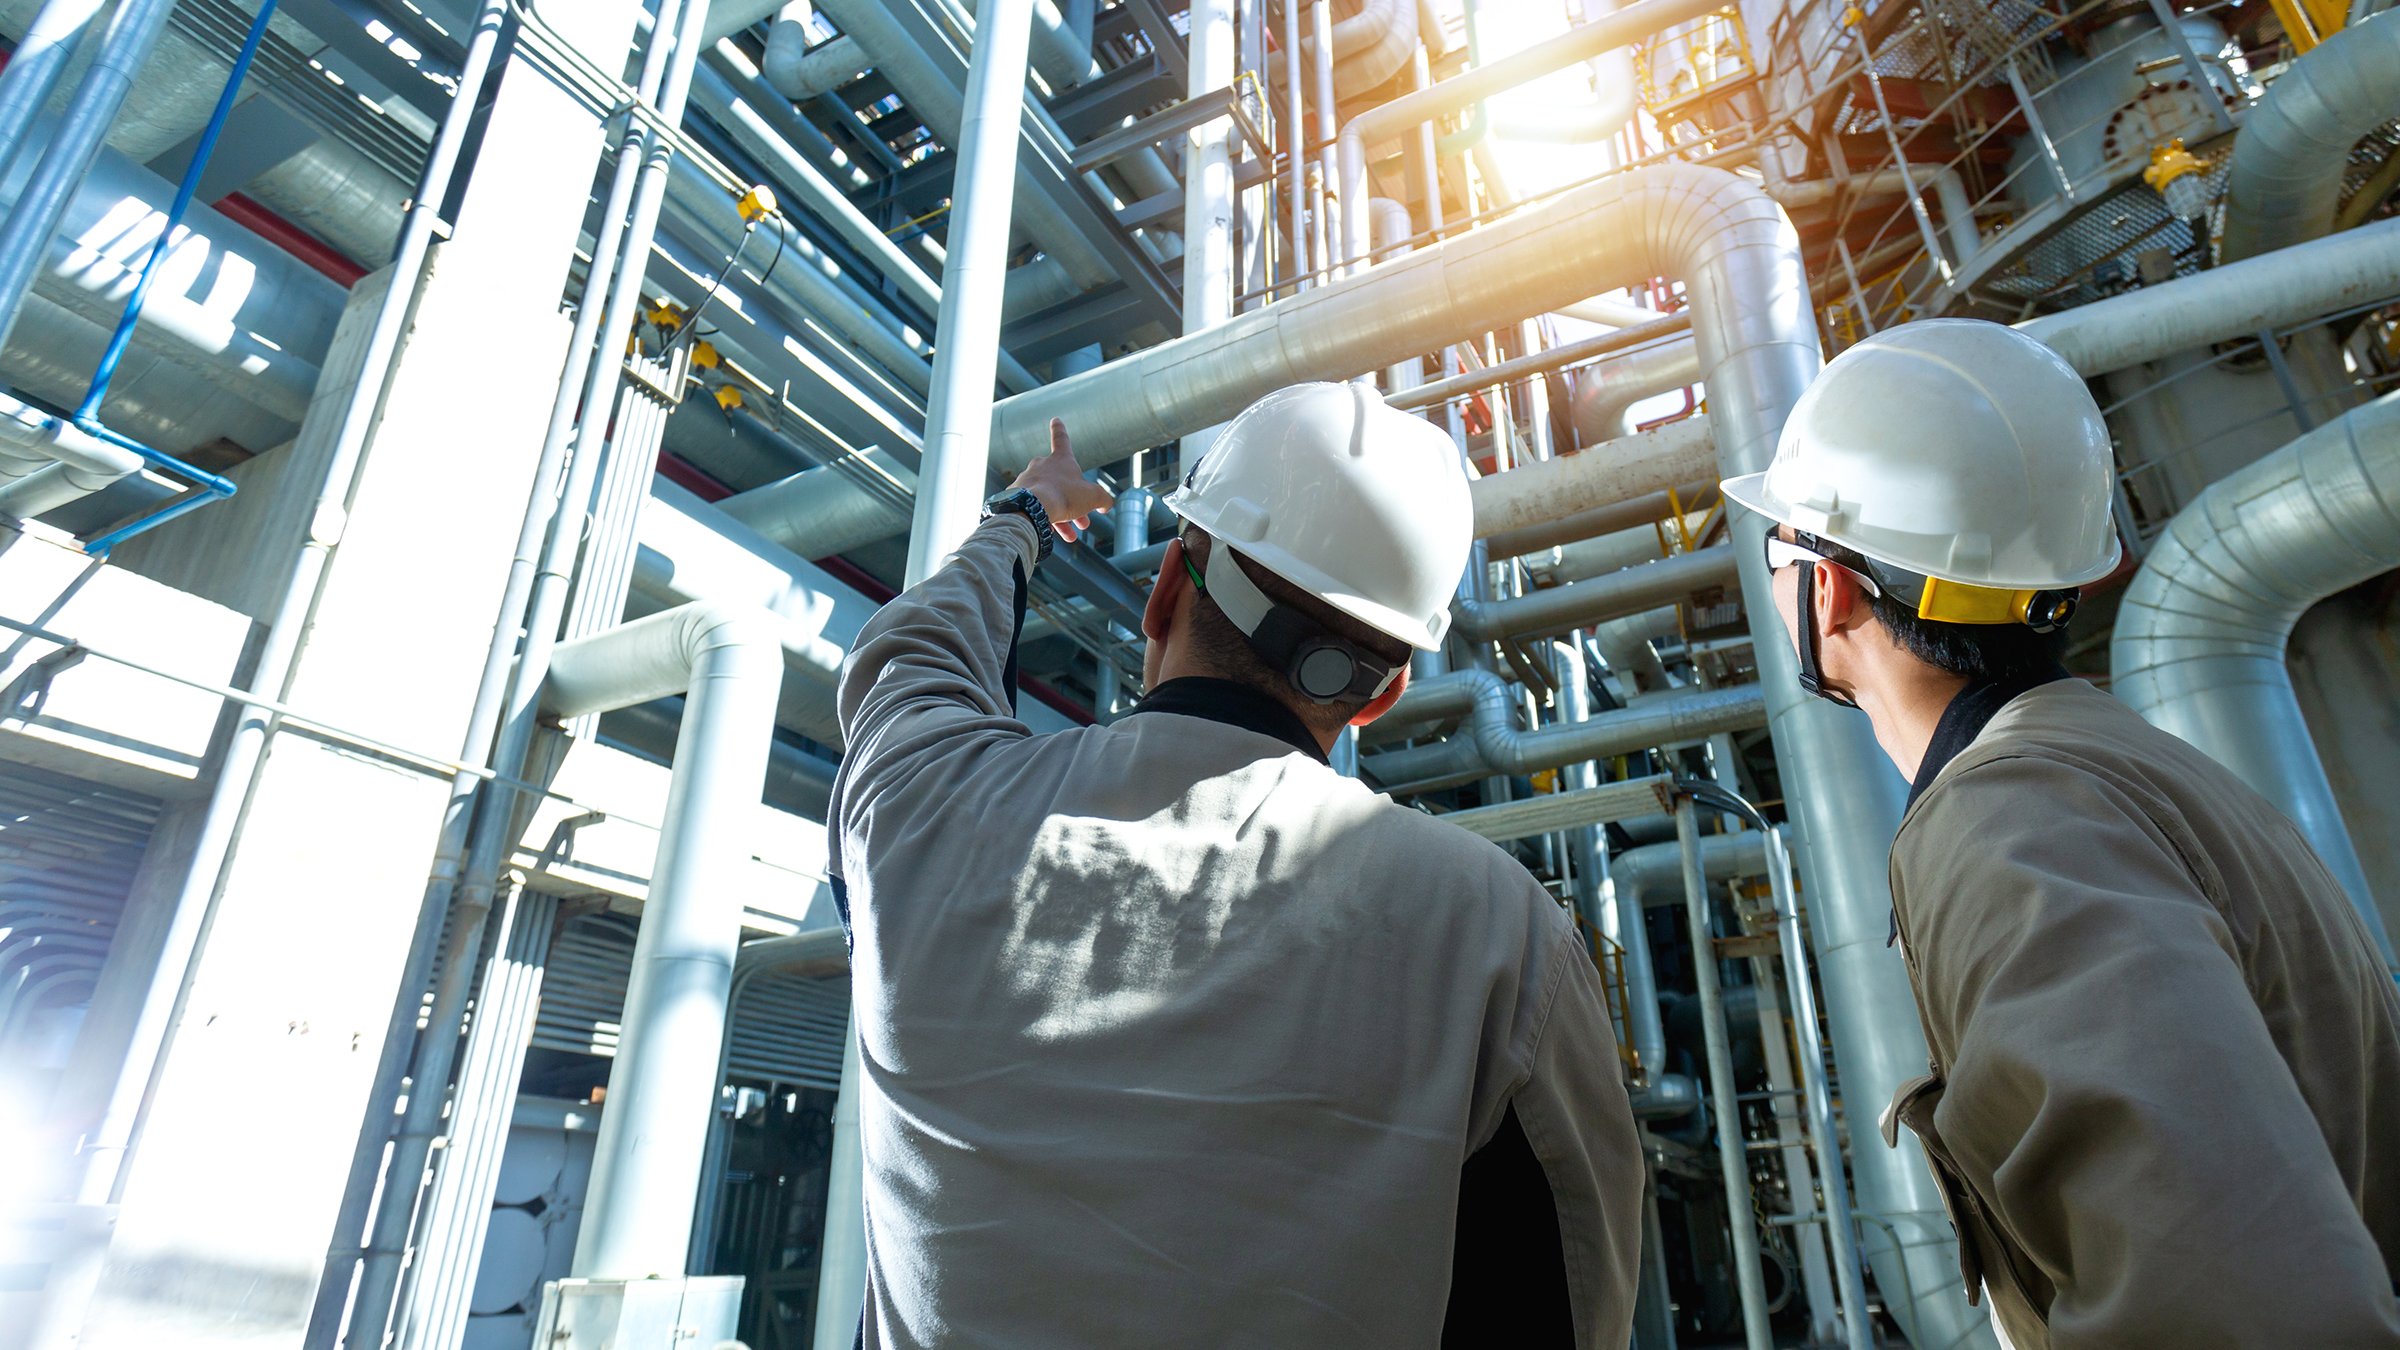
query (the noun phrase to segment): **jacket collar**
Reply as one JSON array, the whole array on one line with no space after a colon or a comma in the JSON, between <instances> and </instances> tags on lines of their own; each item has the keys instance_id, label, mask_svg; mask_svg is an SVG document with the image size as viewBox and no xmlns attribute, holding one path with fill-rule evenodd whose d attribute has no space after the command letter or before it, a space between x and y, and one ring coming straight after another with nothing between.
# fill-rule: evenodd
<instances>
[{"instance_id":1,"label":"jacket collar","mask_svg":"<svg viewBox=\"0 0 2400 1350\"><path fill-rule=\"evenodd\" d=\"M1148 713L1171 713L1218 722L1282 741L1322 763L1330 761L1313 734L1291 709L1265 693L1238 682L1210 677L1186 677L1168 681L1148 693L1126 716Z\"/></svg>"}]
</instances>

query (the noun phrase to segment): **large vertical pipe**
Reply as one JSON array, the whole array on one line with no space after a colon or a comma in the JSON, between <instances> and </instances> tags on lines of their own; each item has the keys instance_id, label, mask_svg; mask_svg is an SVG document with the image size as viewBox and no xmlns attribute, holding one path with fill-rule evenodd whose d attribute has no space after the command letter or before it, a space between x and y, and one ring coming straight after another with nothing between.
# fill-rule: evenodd
<instances>
[{"instance_id":1,"label":"large vertical pipe","mask_svg":"<svg viewBox=\"0 0 2400 1350\"><path fill-rule=\"evenodd\" d=\"M173 0L123 0L108 24L97 53L61 117L38 164L7 219L0 223L0 346L4 344L67 204L87 173L138 72L155 45L173 7Z\"/></svg>"},{"instance_id":2,"label":"large vertical pipe","mask_svg":"<svg viewBox=\"0 0 2400 1350\"><path fill-rule=\"evenodd\" d=\"M26 132L46 104L105 0L50 0L37 15L0 76L0 177L4 177Z\"/></svg>"},{"instance_id":3,"label":"large vertical pipe","mask_svg":"<svg viewBox=\"0 0 2400 1350\"><path fill-rule=\"evenodd\" d=\"M1183 331L1190 334L1222 323L1233 315L1233 174L1229 152L1230 118L1219 118L1191 132L1186 142L1182 306ZM1233 0L1193 0L1189 10L1188 97L1197 100L1234 84L1236 49ZM1182 463L1195 464L1215 437L1215 427L1182 438Z\"/></svg>"},{"instance_id":4,"label":"large vertical pipe","mask_svg":"<svg viewBox=\"0 0 2400 1350\"><path fill-rule=\"evenodd\" d=\"M1747 1350L1772 1350L1747 1162L1724 1007L1709 916L1709 887L1702 867L1695 806L1688 796L1677 799L1675 819L1682 866L1688 929L1702 1016L1712 1110Z\"/></svg>"},{"instance_id":5,"label":"large vertical pipe","mask_svg":"<svg viewBox=\"0 0 2400 1350\"><path fill-rule=\"evenodd\" d=\"M658 697L659 685L639 689L641 672L681 662L686 699L672 777L626 995L622 1024L572 1268L577 1278L630 1280L683 1275L716 1086L742 915L740 871L749 853L744 839L764 781L783 669L780 629L771 616L697 605L660 613L559 648L548 690L555 710L570 717Z\"/></svg>"},{"instance_id":6,"label":"large vertical pipe","mask_svg":"<svg viewBox=\"0 0 2400 1350\"><path fill-rule=\"evenodd\" d=\"M1301 0L1283 0L1283 43L1286 107L1281 138L1285 157L1287 207L1290 223L1292 276L1306 278L1316 264L1311 245L1314 236L1309 223L1312 215L1306 184L1309 180L1307 147L1309 138L1305 107L1300 30Z\"/></svg>"},{"instance_id":7,"label":"large vertical pipe","mask_svg":"<svg viewBox=\"0 0 2400 1350\"><path fill-rule=\"evenodd\" d=\"M1337 114L1333 69L1334 60L1330 0L1314 0L1312 11L1313 98L1316 135L1321 148L1315 168L1322 186L1316 192L1318 209L1317 264L1328 281L1341 272L1336 263L1350 264L1341 247L1346 228L1335 223L1336 219L1348 220L1355 211L1361 239L1365 236L1364 198L1368 195L1363 184L1356 194L1360 201L1334 200L1337 166L1335 156Z\"/></svg>"},{"instance_id":8,"label":"large vertical pipe","mask_svg":"<svg viewBox=\"0 0 2400 1350\"><path fill-rule=\"evenodd\" d=\"M1111 513L1116 532L1111 555L1120 558L1145 550L1149 542L1148 514L1152 495L1148 489L1133 487L1121 493ZM1121 697L1121 678L1114 664L1105 661L1100 664L1097 678L1095 714L1104 722L1112 716ZM1112 627L1112 636L1130 641L1133 636Z\"/></svg>"},{"instance_id":9,"label":"large vertical pipe","mask_svg":"<svg viewBox=\"0 0 2400 1350\"><path fill-rule=\"evenodd\" d=\"M976 25L951 197L952 211L921 468L907 561L906 584L922 581L972 529L985 493L989 466L989 432L1033 0L988 0Z\"/></svg>"}]
</instances>

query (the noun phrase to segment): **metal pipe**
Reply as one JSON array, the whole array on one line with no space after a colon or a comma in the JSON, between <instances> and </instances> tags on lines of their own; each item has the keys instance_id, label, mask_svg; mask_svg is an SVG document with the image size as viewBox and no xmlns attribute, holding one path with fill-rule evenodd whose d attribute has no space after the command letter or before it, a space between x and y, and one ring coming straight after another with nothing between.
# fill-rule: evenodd
<instances>
[{"instance_id":1,"label":"metal pipe","mask_svg":"<svg viewBox=\"0 0 2400 1350\"><path fill-rule=\"evenodd\" d=\"M0 394L0 518L30 519L105 488L141 469L142 457L103 440L6 394Z\"/></svg>"},{"instance_id":2,"label":"metal pipe","mask_svg":"<svg viewBox=\"0 0 2400 1350\"><path fill-rule=\"evenodd\" d=\"M138 73L164 29L175 0L122 0L112 15L95 54L14 208L0 225L0 343L4 343L70 199L85 176Z\"/></svg>"},{"instance_id":3,"label":"metal pipe","mask_svg":"<svg viewBox=\"0 0 2400 1350\"><path fill-rule=\"evenodd\" d=\"M1626 568L1595 578L1494 601L1459 600L1453 603L1457 630L1471 641L1550 635L1639 612L1680 600L1696 591L1735 584L1737 564L1730 545L1718 545Z\"/></svg>"},{"instance_id":4,"label":"metal pipe","mask_svg":"<svg viewBox=\"0 0 2400 1350\"><path fill-rule=\"evenodd\" d=\"M1290 223L1294 275L1306 278L1317 264L1311 249L1312 232L1308 226L1309 200L1305 185L1308 177L1306 146L1308 141L1302 78L1300 23L1301 0L1283 0L1283 52L1287 111L1280 139L1285 160L1287 205ZM1321 236L1321 226L1314 234Z\"/></svg>"},{"instance_id":5,"label":"metal pipe","mask_svg":"<svg viewBox=\"0 0 2400 1350\"><path fill-rule=\"evenodd\" d=\"M1386 399L1392 406L1406 411L1448 402L1463 395L1504 384L1530 374L1545 373L1690 331L1689 312L1659 317L1644 326L1586 337L1438 380Z\"/></svg>"},{"instance_id":6,"label":"metal pipe","mask_svg":"<svg viewBox=\"0 0 2400 1350\"><path fill-rule=\"evenodd\" d=\"M1337 109L1330 0L1312 0L1312 39L1309 50L1313 77L1312 94L1317 137L1318 211L1321 232L1316 242L1317 265L1326 280L1343 273L1354 263L1364 261L1366 229L1364 174L1358 192L1338 191L1335 144ZM1353 253L1342 246L1354 220L1362 246Z\"/></svg>"},{"instance_id":7,"label":"metal pipe","mask_svg":"<svg viewBox=\"0 0 2400 1350\"><path fill-rule=\"evenodd\" d=\"M1664 1072L1666 1051L1657 980L1642 917L1647 909L1681 902L1682 856L1679 842L1671 841L1628 849L1611 859L1610 870L1625 936L1618 939L1626 951L1626 983L1632 1043L1640 1063L1652 1074ZM1721 882L1756 875L1767 868L1767 853L1757 832L1710 835L1701 840L1701 864L1708 881Z\"/></svg>"},{"instance_id":8,"label":"metal pipe","mask_svg":"<svg viewBox=\"0 0 2400 1350\"><path fill-rule=\"evenodd\" d=\"M22 137L49 100L95 18L104 6L106 0L47 0L11 54L5 71L0 71L0 174L5 174L17 154Z\"/></svg>"},{"instance_id":9,"label":"metal pipe","mask_svg":"<svg viewBox=\"0 0 2400 1350\"><path fill-rule=\"evenodd\" d=\"M1635 43L1676 24L1721 8L1710 0L1642 0L1606 17L1579 25L1554 40L1441 82L1424 91L1401 96L1355 116L1342 128L1336 153L1339 190L1344 202L1365 197L1368 148L1426 121L1461 112L1474 103L1569 66ZM1369 251L1366 219L1344 217L1344 253L1347 258L1364 258ZM1562 300L1561 304L1614 288L1603 286Z\"/></svg>"},{"instance_id":10,"label":"metal pipe","mask_svg":"<svg viewBox=\"0 0 2400 1350\"><path fill-rule=\"evenodd\" d=\"M686 701L673 775L641 923L573 1267L577 1278L631 1279L683 1275L740 931L742 910L737 874L749 852L742 841L763 783L783 665L779 625L762 610L701 604L665 612L559 646L552 655L542 700L558 716L576 717L683 691Z\"/></svg>"},{"instance_id":11,"label":"metal pipe","mask_svg":"<svg viewBox=\"0 0 2400 1350\"><path fill-rule=\"evenodd\" d=\"M2231 769L2290 816L2349 895L2388 966L2395 964L2393 948L2290 680L2285 653L2293 626L2310 605L2400 564L2400 392L2362 405L2213 484L2181 511L2154 543L2125 595L2111 642L2112 692L2154 724L2185 739Z\"/></svg>"},{"instance_id":12,"label":"metal pipe","mask_svg":"<svg viewBox=\"0 0 2400 1350\"><path fill-rule=\"evenodd\" d=\"M1695 384L1700 377L1697 341L1687 337L1663 342L1578 370L1570 397L1572 424L1581 443L1588 447L1636 433L1630 415L1632 408L1644 400Z\"/></svg>"},{"instance_id":13,"label":"metal pipe","mask_svg":"<svg viewBox=\"0 0 2400 1350\"><path fill-rule=\"evenodd\" d=\"M1470 684L1474 703L1470 724L1447 741L1381 752L1362 760L1364 770L1392 794L1429 791L1495 775L1517 776L1581 760L1599 759L1703 739L1720 732L1751 730L1765 724L1766 694L1756 685L1672 694L1599 715L1582 722L1521 730L1515 724L1515 691L1505 680L1489 671L1466 669L1427 681L1427 688L1448 683Z\"/></svg>"},{"instance_id":14,"label":"metal pipe","mask_svg":"<svg viewBox=\"0 0 2400 1350\"><path fill-rule=\"evenodd\" d=\"M1849 1189L1825 1068L1825 1059L1802 921L1798 908L1790 858L1779 829L1763 831L1766 868L1778 921L1787 992L1798 1045L1799 1068L1807 1122L1821 1190L1825 1226L1832 1246L1835 1278L1847 1350L1872 1350L1873 1331L1866 1303L1860 1253L1851 1214Z\"/></svg>"},{"instance_id":15,"label":"metal pipe","mask_svg":"<svg viewBox=\"0 0 2400 1350\"><path fill-rule=\"evenodd\" d=\"M2057 313L2021 322L2016 327L2052 347L2082 374L2095 376L2221 341L2294 326L2326 314L2383 300L2400 290L2400 220L2380 221Z\"/></svg>"},{"instance_id":16,"label":"metal pipe","mask_svg":"<svg viewBox=\"0 0 2400 1350\"><path fill-rule=\"evenodd\" d=\"M982 431L990 424L1019 137L1032 0L985 0L983 19L976 30L957 151L952 214L921 467L908 551L907 584L917 584L970 532L988 487L989 453Z\"/></svg>"},{"instance_id":17,"label":"metal pipe","mask_svg":"<svg viewBox=\"0 0 2400 1350\"><path fill-rule=\"evenodd\" d=\"M1720 454L1712 418L1694 416L1574 455L1524 465L1475 480L1471 488L1475 511L1475 532L1478 539L1524 530L1683 484L1710 481Z\"/></svg>"},{"instance_id":18,"label":"metal pipe","mask_svg":"<svg viewBox=\"0 0 2400 1350\"><path fill-rule=\"evenodd\" d=\"M804 2L786 6L772 26L760 60L761 75L779 96L798 104L827 94L873 69L873 60L854 37L844 34L811 48L807 27L793 15L814 7Z\"/></svg>"},{"instance_id":19,"label":"metal pipe","mask_svg":"<svg viewBox=\"0 0 2400 1350\"><path fill-rule=\"evenodd\" d=\"M1121 493L1111 513L1115 520L1116 534L1111 546L1113 555L1121 558L1146 548L1149 536L1148 509L1152 494L1147 488L1133 487ZM1094 713L1104 721L1114 712L1122 696L1122 678L1113 662L1101 661L1098 666ZM1112 635L1130 642L1135 635L1112 629Z\"/></svg>"},{"instance_id":20,"label":"metal pipe","mask_svg":"<svg viewBox=\"0 0 2400 1350\"><path fill-rule=\"evenodd\" d=\"M165 1047L173 1014L197 949L203 922L233 845L241 813L264 757L271 717L255 706L245 704L227 743L185 881L175 898L160 949L103 1115L89 1134L74 1195L79 1206L100 1207L114 1202L131 1140ZM404 225L388 291L377 311L360 359L361 377L350 390L319 484L314 519L339 520L344 511L425 264L439 209L454 175L470 122L490 72L510 0L483 0L471 29L451 115L444 118ZM260 698L277 698L290 676L339 532L311 530L284 586L256 658L250 690ZM78 1261L79 1271L54 1270L30 1345L63 1344L73 1335L100 1269L98 1250Z\"/></svg>"},{"instance_id":21,"label":"metal pipe","mask_svg":"<svg viewBox=\"0 0 2400 1350\"><path fill-rule=\"evenodd\" d=\"M160 267L175 243L175 236L193 202L194 195L274 15L278 0L260 0L258 11L231 68L210 117L197 137L191 158L128 297L121 316L97 364L85 395L73 415L80 425L97 420L118 365L124 355Z\"/></svg>"},{"instance_id":22,"label":"metal pipe","mask_svg":"<svg viewBox=\"0 0 2400 1350\"><path fill-rule=\"evenodd\" d=\"M1672 489L1645 493L1617 502L1568 514L1552 520L1498 532L1482 542L1493 558L1511 558L1552 549L1638 527L1647 527L1674 515L1680 502L1687 511L1692 503L1705 499L1714 487L1713 477L1677 485Z\"/></svg>"},{"instance_id":23,"label":"metal pipe","mask_svg":"<svg viewBox=\"0 0 2400 1350\"><path fill-rule=\"evenodd\" d=\"M1689 796L1679 797L1675 809L1689 937L1702 1016L1711 1103L1746 1344L1749 1350L1772 1350L1757 1233L1752 1220L1753 1201L1718 966L1710 919L1710 889L1703 872L1694 804Z\"/></svg>"},{"instance_id":24,"label":"metal pipe","mask_svg":"<svg viewBox=\"0 0 2400 1350\"><path fill-rule=\"evenodd\" d=\"M2227 171L2220 257L2223 262L2240 261L2323 236L2332 230L2350 166L2350 151L2364 135L2400 115L2400 20L2381 16L2337 31L2289 65L2246 117L2236 138Z\"/></svg>"}]
</instances>

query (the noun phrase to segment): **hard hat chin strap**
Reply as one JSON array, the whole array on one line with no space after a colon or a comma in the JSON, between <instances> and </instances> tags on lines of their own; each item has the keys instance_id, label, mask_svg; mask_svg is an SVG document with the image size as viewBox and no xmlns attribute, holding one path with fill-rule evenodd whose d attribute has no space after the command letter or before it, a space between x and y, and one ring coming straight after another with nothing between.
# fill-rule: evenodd
<instances>
[{"instance_id":1,"label":"hard hat chin strap","mask_svg":"<svg viewBox=\"0 0 2400 1350\"><path fill-rule=\"evenodd\" d=\"M1202 594L1214 602L1270 669L1278 670L1297 691L1320 705L1341 700L1371 700L1386 691L1404 666L1388 663L1362 648L1331 633L1301 611L1273 600L1252 580L1221 541L1216 541L1207 560L1205 579L1194 577Z\"/></svg>"},{"instance_id":2,"label":"hard hat chin strap","mask_svg":"<svg viewBox=\"0 0 2400 1350\"><path fill-rule=\"evenodd\" d=\"M1798 657L1797 682L1809 694L1845 708L1856 709L1860 707L1847 691L1829 683L1824 677L1819 656L1820 642L1814 603L1816 564L1803 564L1799 570L1797 602L1796 644Z\"/></svg>"}]
</instances>

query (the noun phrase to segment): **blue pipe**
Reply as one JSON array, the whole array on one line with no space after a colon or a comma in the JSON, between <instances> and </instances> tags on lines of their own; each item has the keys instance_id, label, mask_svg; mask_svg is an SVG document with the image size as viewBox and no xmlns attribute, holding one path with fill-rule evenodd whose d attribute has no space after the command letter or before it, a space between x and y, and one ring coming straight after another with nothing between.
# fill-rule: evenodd
<instances>
[{"instance_id":1,"label":"blue pipe","mask_svg":"<svg viewBox=\"0 0 2400 1350\"><path fill-rule=\"evenodd\" d=\"M238 485L104 427L99 414L116 370L130 343L147 296L159 268L172 249L179 229L268 29L279 0L263 0L181 180L160 233L144 263L124 311L96 367L91 382L72 419L78 428L140 456L147 464L185 479L199 491L85 544L88 554L103 557L113 545L206 503L234 496Z\"/></svg>"}]
</instances>

